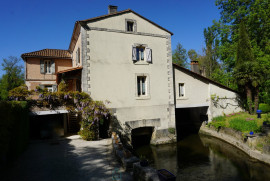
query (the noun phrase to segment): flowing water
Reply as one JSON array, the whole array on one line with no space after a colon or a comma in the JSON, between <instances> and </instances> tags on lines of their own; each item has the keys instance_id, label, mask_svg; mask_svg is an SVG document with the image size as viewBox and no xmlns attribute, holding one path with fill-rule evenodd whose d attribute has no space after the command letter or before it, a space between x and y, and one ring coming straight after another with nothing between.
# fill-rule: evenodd
<instances>
[{"instance_id":1,"label":"flowing water","mask_svg":"<svg viewBox=\"0 0 270 181\"><path fill-rule=\"evenodd\" d=\"M157 169L166 169L173 173L178 178L175 180L188 181L246 181L270 181L270 166L269 166L251 158L240 150L229 144L218 139L202 135L191 135L177 143L173 144L153 146L148 145L137 148L136 152L139 156L143 155L149 159L151 166Z\"/></svg>"}]
</instances>

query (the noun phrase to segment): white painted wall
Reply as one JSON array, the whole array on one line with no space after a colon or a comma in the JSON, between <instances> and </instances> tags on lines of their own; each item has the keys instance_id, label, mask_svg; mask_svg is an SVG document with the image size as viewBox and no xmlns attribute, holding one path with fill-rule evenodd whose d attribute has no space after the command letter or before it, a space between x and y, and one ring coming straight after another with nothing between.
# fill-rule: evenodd
<instances>
[{"instance_id":1,"label":"white painted wall","mask_svg":"<svg viewBox=\"0 0 270 181\"><path fill-rule=\"evenodd\" d=\"M210 122L213 117L220 116L220 115L243 111L240 107L237 98L237 93L206 80L201 78L199 76L188 72L190 71L184 71L181 69L174 67L174 72L175 86L174 84L175 92L175 98L176 108L200 107L205 106L209 106L208 111L208 118ZM183 98L179 97L179 83L185 83L185 97ZM211 100L214 95L215 98L219 97L218 101Z\"/></svg>"},{"instance_id":2,"label":"white painted wall","mask_svg":"<svg viewBox=\"0 0 270 181\"><path fill-rule=\"evenodd\" d=\"M244 111L239 105L238 101L238 97L237 93L233 92L234 91L227 90L211 83L209 84L210 88L210 96L214 97L219 98L218 101L211 101L210 111L212 116L212 118L218 116L225 114L228 114L237 112Z\"/></svg>"},{"instance_id":3,"label":"white painted wall","mask_svg":"<svg viewBox=\"0 0 270 181\"><path fill-rule=\"evenodd\" d=\"M90 29L87 33L89 37L87 39L88 43L87 48L91 51L86 54L90 57L89 63L90 79L87 83L91 86L88 90L94 100L99 100L103 101L107 100L111 101L110 108L115 108L116 112L115 115L124 129L125 123L131 121L141 121L155 119L160 119L160 126L156 126L154 131L171 127L175 127L175 117L173 99L173 86L172 71L170 34L132 13L129 13L107 18L99 21L87 23ZM141 63L134 63L132 60L132 46L138 44L142 44L152 49L152 63L143 62ZM139 99L136 95L136 74L144 74L148 76L149 87L147 87L149 94L146 99ZM137 28L137 32L159 34L158 36L143 35L139 35L135 33L113 32L98 28L105 28L111 30L120 30L125 31L125 27L126 19L131 19L136 20ZM95 27L96 29L90 28Z\"/></svg>"}]
</instances>

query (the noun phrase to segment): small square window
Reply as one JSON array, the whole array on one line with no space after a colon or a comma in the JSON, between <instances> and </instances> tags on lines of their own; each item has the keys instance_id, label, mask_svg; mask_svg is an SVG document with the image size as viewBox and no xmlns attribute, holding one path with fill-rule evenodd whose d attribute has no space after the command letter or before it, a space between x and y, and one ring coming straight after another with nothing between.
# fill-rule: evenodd
<instances>
[{"instance_id":1,"label":"small square window","mask_svg":"<svg viewBox=\"0 0 270 181\"><path fill-rule=\"evenodd\" d=\"M129 32L133 32L134 30L134 22L128 21L127 22L127 31Z\"/></svg>"},{"instance_id":2,"label":"small square window","mask_svg":"<svg viewBox=\"0 0 270 181\"><path fill-rule=\"evenodd\" d=\"M179 97L185 97L184 83L179 83Z\"/></svg>"}]
</instances>

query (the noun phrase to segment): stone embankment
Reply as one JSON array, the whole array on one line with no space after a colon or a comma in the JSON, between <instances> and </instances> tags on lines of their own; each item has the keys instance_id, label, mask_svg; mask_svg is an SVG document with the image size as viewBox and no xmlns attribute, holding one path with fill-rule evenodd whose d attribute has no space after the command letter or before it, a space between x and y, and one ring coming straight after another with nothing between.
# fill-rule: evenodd
<instances>
[{"instance_id":1,"label":"stone embankment","mask_svg":"<svg viewBox=\"0 0 270 181\"><path fill-rule=\"evenodd\" d=\"M255 148L259 145L259 140L261 140L264 135L248 135L244 136L241 131L236 131L230 128L221 128L217 130L213 127L208 127L207 125L203 124L200 129L199 133L217 138L227 142L233 145L244 152L251 157L265 163L270 165L270 146L268 145L262 145L262 150L260 151Z\"/></svg>"},{"instance_id":2,"label":"stone embankment","mask_svg":"<svg viewBox=\"0 0 270 181\"><path fill-rule=\"evenodd\" d=\"M133 172L133 176L134 180L149 181L155 181L159 180L157 170L149 166L141 166L140 163L140 159L132 154L129 150L124 147L119 137L116 133L113 133L112 136L113 152L118 160L121 164L126 172Z\"/></svg>"}]
</instances>

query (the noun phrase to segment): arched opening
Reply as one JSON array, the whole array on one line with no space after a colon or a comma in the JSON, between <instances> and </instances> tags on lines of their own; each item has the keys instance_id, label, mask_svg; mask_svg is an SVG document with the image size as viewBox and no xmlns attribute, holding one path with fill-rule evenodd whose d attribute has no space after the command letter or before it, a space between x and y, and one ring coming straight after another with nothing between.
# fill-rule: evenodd
<instances>
[{"instance_id":1,"label":"arched opening","mask_svg":"<svg viewBox=\"0 0 270 181\"><path fill-rule=\"evenodd\" d=\"M131 133L132 141L132 146L135 148L140 147L138 146L149 145L152 137L152 132L153 134L154 127L138 127L140 128L132 129Z\"/></svg>"},{"instance_id":2,"label":"arched opening","mask_svg":"<svg viewBox=\"0 0 270 181\"><path fill-rule=\"evenodd\" d=\"M177 140L180 140L192 134L196 134L198 133L203 121L207 121L208 119L207 113L208 107L209 106L204 106L206 107L201 107L181 108L176 108L175 112L176 116L176 122L177 136Z\"/></svg>"}]
</instances>

